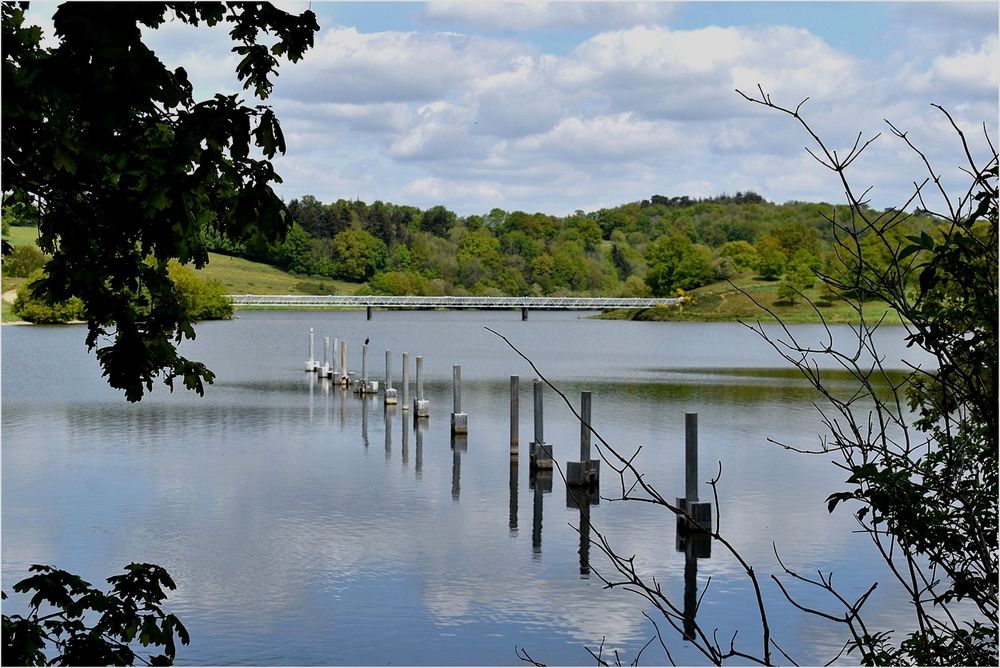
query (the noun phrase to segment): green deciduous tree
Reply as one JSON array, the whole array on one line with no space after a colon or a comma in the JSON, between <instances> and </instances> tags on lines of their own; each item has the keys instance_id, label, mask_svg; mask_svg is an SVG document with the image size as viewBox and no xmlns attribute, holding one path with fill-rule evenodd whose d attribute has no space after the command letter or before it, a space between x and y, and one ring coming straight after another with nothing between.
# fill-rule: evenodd
<instances>
[{"instance_id":1,"label":"green deciduous tree","mask_svg":"<svg viewBox=\"0 0 1000 668\"><path fill-rule=\"evenodd\" d=\"M57 324L84 319L84 306L81 300L74 296L58 301L50 301L34 290L33 286L45 278L44 269L38 268L29 275L30 281L19 289L12 308L14 314L26 321L41 324Z\"/></svg>"},{"instance_id":2,"label":"green deciduous tree","mask_svg":"<svg viewBox=\"0 0 1000 668\"><path fill-rule=\"evenodd\" d=\"M269 160L286 149L277 119L270 108L245 104L237 95L217 95L198 102L184 68L169 70L143 42L143 28L157 28L170 18L193 26L227 23L239 61L236 72L242 84L261 100L269 96L279 57L297 62L312 44L317 25L312 11L293 16L266 3L66 3L58 7L53 18L58 47L42 48L40 28L26 25L24 11L12 2L2 6L2 161L6 205L38 205L39 246L53 256L36 290L50 302L80 297L88 325L87 343L96 353L108 382L136 402L161 374L170 387L178 376L187 388L201 392L214 375L202 364L179 355L175 344L194 335L192 322L178 302L166 267L170 258L200 266L207 262L206 230L242 244L260 244L281 240L289 224L286 208L270 187L280 180ZM258 41L265 32L269 46Z\"/></svg>"},{"instance_id":3,"label":"green deciduous tree","mask_svg":"<svg viewBox=\"0 0 1000 668\"><path fill-rule=\"evenodd\" d=\"M19 277L26 277L36 270L42 268L49 258L35 245L20 245L13 247L3 259L2 272L4 276Z\"/></svg>"},{"instance_id":4,"label":"green deciduous tree","mask_svg":"<svg viewBox=\"0 0 1000 668\"><path fill-rule=\"evenodd\" d=\"M334 270L338 276L347 280L361 281L366 280L385 267L388 261L388 252L384 243L367 232L356 230L346 230L334 236L331 247L334 266Z\"/></svg>"}]
</instances>

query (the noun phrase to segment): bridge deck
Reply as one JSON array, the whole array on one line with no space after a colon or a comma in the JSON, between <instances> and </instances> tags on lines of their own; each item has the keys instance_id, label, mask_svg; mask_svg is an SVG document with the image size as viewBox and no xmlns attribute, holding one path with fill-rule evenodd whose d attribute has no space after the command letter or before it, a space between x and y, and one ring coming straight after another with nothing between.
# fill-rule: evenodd
<instances>
[{"instance_id":1,"label":"bridge deck","mask_svg":"<svg viewBox=\"0 0 1000 668\"><path fill-rule=\"evenodd\" d=\"M676 298L603 298L581 297L515 297L397 296L319 295L315 296L289 295L248 295L230 295L235 306L362 307L405 308L456 308L479 309L512 309L517 308L594 310L628 308L647 308L659 305L676 305L680 301Z\"/></svg>"}]
</instances>

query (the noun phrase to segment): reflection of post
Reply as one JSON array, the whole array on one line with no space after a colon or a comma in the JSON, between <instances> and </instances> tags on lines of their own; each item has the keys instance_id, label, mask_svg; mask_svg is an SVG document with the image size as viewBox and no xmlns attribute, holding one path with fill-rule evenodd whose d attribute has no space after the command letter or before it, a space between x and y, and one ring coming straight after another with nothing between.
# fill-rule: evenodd
<instances>
[{"instance_id":1,"label":"reflection of post","mask_svg":"<svg viewBox=\"0 0 1000 668\"><path fill-rule=\"evenodd\" d=\"M460 496L461 459L463 449L462 444L457 441L465 442L465 438L460 435L454 435L452 438L453 462L452 479L452 495L453 501L458 501Z\"/></svg>"},{"instance_id":2,"label":"reflection of post","mask_svg":"<svg viewBox=\"0 0 1000 668\"><path fill-rule=\"evenodd\" d=\"M386 405L384 412L385 440L385 457L388 462L391 456L392 434L392 419L395 413L395 405Z\"/></svg>"},{"instance_id":3,"label":"reflection of post","mask_svg":"<svg viewBox=\"0 0 1000 668\"><path fill-rule=\"evenodd\" d=\"M580 574L587 578L590 572L589 559L590 535L591 531L590 508L600 502L599 490L595 487L566 486L566 502L567 508L579 508L579 523L578 527L579 537L579 550L578 548Z\"/></svg>"},{"instance_id":4,"label":"reflection of post","mask_svg":"<svg viewBox=\"0 0 1000 668\"><path fill-rule=\"evenodd\" d=\"M533 519L532 542L533 551L535 555L540 555L541 551L542 533L542 494L551 492L552 486L552 469L542 470L536 470L529 472L529 484L533 491Z\"/></svg>"},{"instance_id":5,"label":"reflection of post","mask_svg":"<svg viewBox=\"0 0 1000 668\"><path fill-rule=\"evenodd\" d=\"M684 624L684 640L695 640L695 616L697 604L697 561L694 541L688 541L685 551L684 584L684 608L683 612Z\"/></svg>"},{"instance_id":6,"label":"reflection of post","mask_svg":"<svg viewBox=\"0 0 1000 668\"><path fill-rule=\"evenodd\" d=\"M510 460L510 468L509 489L510 495L509 518L509 527L511 535L516 535L518 524L518 462L516 458Z\"/></svg>"},{"instance_id":7,"label":"reflection of post","mask_svg":"<svg viewBox=\"0 0 1000 668\"><path fill-rule=\"evenodd\" d=\"M416 425L415 466L416 477L419 479L421 477L423 452L423 436L426 428L425 423L419 422Z\"/></svg>"},{"instance_id":8,"label":"reflection of post","mask_svg":"<svg viewBox=\"0 0 1000 668\"><path fill-rule=\"evenodd\" d=\"M533 496L533 512L532 535L532 543L533 553L537 554L541 554L542 534L542 526L543 494L542 489L537 480L534 485Z\"/></svg>"},{"instance_id":9,"label":"reflection of post","mask_svg":"<svg viewBox=\"0 0 1000 668\"><path fill-rule=\"evenodd\" d=\"M368 436L368 401L363 395L362 400L362 438L365 448L367 449L369 445Z\"/></svg>"},{"instance_id":10,"label":"reflection of post","mask_svg":"<svg viewBox=\"0 0 1000 668\"><path fill-rule=\"evenodd\" d=\"M405 413L401 417L401 441L402 461L405 466L408 462L409 429L405 417ZM406 409L406 404L404 403L402 408Z\"/></svg>"},{"instance_id":11,"label":"reflection of post","mask_svg":"<svg viewBox=\"0 0 1000 668\"><path fill-rule=\"evenodd\" d=\"M409 352L402 352L402 378L401 382L402 386L402 410L404 411L409 410Z\"/></svg>"}]
</instances>

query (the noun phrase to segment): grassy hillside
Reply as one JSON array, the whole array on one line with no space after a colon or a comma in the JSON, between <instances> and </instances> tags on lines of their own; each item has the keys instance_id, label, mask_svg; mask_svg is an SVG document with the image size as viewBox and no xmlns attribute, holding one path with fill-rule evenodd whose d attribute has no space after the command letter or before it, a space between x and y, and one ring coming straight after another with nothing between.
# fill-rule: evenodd
<instances>
[{"instance_id":1,"label":"grassy hillside","mask_svg":"<svg viewBox=\"0 0 1000 668\"><path fill-rule=\"evenodd\" d=\"M363 284L336 280L326 277L305 277L293 275L269 265L229 256L210 253L210 260L207 266L198 272L202 276L220 281L230 294L312 295L325 294L355 294Z\"/></svg>"},{"instance_id":2,"label":"grassy hillside","mask_svg":"<svg viewBox=\"0 0 1000 668\"><path fill-rule=\"evenodd\" d=\"M767 313L753 302L749 296L772 311L787 323L820 323L820 318L813 306L801 299L791 304L781 301L777 295L780 282L763 280L747 274L732 278L732 285L728 282L717 282L688 292L693 301L681 309L662 307L648 309L615 311L602 316L611 319L624 319L666 321L762 321L771 320ZM818 286L805 290L805 295L816 304L825 321L833 323L858 322L857 314L842 301L836 300L831 303L825 302ZM866 319L876 320L889 310L884 304L872 302L866 305L864 313ZM889 315L886 322L898 322L894 315Z\"/></svg>"}]
</instances>

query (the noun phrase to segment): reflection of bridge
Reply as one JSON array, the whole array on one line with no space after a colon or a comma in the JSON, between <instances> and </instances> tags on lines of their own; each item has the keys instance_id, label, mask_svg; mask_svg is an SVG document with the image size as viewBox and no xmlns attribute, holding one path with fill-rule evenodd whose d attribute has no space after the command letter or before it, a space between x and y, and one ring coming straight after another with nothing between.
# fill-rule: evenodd
<instances>
[{"instance_id":1,"label":"reflection of bridge","mask_svg":"<svg viewBox=\"0 0 1000 668\"><path fill-rule=\"evenodd\" d=\"M372 295L368 296L354 295L229 295L236 306L346 307L414 308L520 309L566 309L589 310L638 308L647 308L659 305L676 305L681 301L677 298L538 297L452 296L386 296Z\"/></svg>"}]
</instances>

